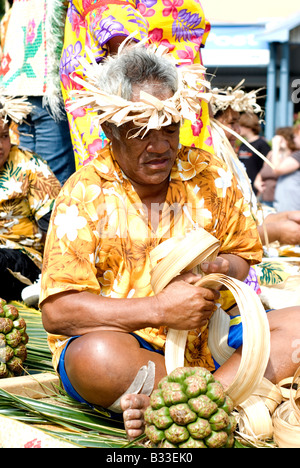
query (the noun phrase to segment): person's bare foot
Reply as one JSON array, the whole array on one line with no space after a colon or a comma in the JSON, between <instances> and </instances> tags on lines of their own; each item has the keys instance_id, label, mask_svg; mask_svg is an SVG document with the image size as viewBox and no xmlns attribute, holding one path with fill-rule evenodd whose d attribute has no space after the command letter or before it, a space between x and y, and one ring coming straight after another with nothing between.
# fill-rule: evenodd
<instances>
[{"instance_id":1,"label":"person's bare foot","mask_svg":"<svg viewBox=\"0 0 300 468\"><path fill-rule=\"evenodd\" d=\"M144 417L144 413L146 409L149 405L150 398L148 396L141 394L128 394L123 396L120 403L123 413L123 418L127 437L131 440L143 434L145 429Z\"/></svg>"}]
</instances>

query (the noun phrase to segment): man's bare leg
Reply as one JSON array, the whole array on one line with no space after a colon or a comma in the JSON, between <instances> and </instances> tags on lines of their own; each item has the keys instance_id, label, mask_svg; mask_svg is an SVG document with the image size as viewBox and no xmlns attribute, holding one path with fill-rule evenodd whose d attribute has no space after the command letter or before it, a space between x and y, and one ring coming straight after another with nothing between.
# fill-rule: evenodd
<instances>
[{"instance_id":1,"label":"man's bare leg","mask_svg":"<svg viewBox=\"0 0 300 468\"><path fill-rule=\"evenodd\" d=\"M91 404L108 408L119 398L126 392L133 382L139 370L151 360L155 365L155 377L154 386L156 387L161 378L166 375L165 365L163 356L157 353L149 351L140 347L138 342L132 335L125 333L106 331L99 331L84 335L71 342L66 351L65 362L66 372L73 386L80 396Z\"/></svg>"},{"instance_id":2,"label":"man's bare leg","mask_svg":"<svg viewBox=\"0 0 300 468\"><path fill-rule=\"evenodd\" d=\"M297 306L268 312L267 317L269 321L271 336L271 349L269 362L265 374L265 378L276 384L285 378L293 376L299 366L299 362L296 355L295 345L300 338L300 307ZM225 389L229 387L237 372L241 359L242 349L240 348L234 353L230 359L215 372L215 377L222 382ZM298 359L300 354L300 349L298 353Z\"/></svg>"}]
</instances>

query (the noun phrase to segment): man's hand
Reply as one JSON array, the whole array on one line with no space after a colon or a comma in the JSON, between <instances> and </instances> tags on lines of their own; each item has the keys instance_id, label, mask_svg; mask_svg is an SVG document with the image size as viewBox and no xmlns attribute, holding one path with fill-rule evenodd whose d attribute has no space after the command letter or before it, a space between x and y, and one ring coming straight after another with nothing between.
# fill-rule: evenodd
<instances>
[{"instance_id":1,"label":"man's hand","mask_svg":"<svg viewBox=\"0 0 300 468\"><path fill-rule=\"evenodd\" d=\"M206 288L194 286L201 277L191 273L187 273L177 277L156 296L159 308L162 312L162 324L174 329L181 330L192 330L204 326L207 322L216 308L215 302L219 299L220 295L218 291Z\"/></svg>"},{"instance_id":2,"label":"man's hand","mask_svg":"<svg viewBox=\"0 0 300 468\"><path fill-rule=\"evenodd\" d=\"M221 254L214 260L209 262L205 261L200 266L202 270L205 274L219 273L244 281L248 275L250 266L248 262L243 258L233 254Z\"/></svg>"},{"instance_id":3,"label":"man's hand","mask_svg":"<svg viewBox=\"0 0 300 468\"><path fill-rule=\"evenodd\" d=\"M265 226L267 230L269 241L270 242L278 241L281 245L296 245L300 244L300 211L285 211L287 212L273 213L267 216ZM264 235L262 226L259 226L259 231L264 244L265 245Z\"/></svg>"},{"instance_id":4,"label":"man's hand","mask_svg":"<svg viewBox=\"0 0 300 468\"><path fill-rule=\"evenodd\" d=\"M278 241L279 241L281 245L296 245L300 244L300 224L292 220L288 220L281 222L278 228L279 233L278 237Z\"/></svg>"}]
</instances>

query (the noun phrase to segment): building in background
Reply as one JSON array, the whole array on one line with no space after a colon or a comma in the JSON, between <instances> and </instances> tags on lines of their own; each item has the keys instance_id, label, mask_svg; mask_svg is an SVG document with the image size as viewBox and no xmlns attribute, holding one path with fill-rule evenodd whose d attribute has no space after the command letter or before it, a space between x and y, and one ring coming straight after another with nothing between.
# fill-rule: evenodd
<instances>
[{"instance_id":1,"label":"building in background","mask_svg":"<svg viewBox=\"0 0 300 468\"><path fill-rule=\"evenodd\" d=\"M270 140L274 134L277 127L292 125L300 109L300 8L299 1L287 0L284 5L280 2L277 8L274 1L267 0L263 2L256 0L247 3L236 0L201 0L207 18L211 23L212 28L203 53L203 61L208 73L212 75L212 85L220 87L237 85L241 80L245 79L244 87L246 90L264 87L265 91L260 92L266 96L259 103L265 108L265 137Z\"/></svg>"}]
</instances>

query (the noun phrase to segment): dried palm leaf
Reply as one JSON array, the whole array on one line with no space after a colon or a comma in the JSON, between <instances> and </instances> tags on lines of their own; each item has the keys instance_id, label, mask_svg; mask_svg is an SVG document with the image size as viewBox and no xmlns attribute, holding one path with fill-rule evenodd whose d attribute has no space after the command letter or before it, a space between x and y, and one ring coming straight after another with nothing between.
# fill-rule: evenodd
<instances>
[{"instance_id":1,"label":"dried palm leaf","mask_svg":"<svg viewBox=\"0 0 300 468\"><path fill-rule=\"evenodd\" d=\"M273 437L273 428L272 419L270 413L263 400L258 396L253 395L249 397L246 401L237 406L238 418L239 432L244 435L250 436L253 442L260 440L271 440Z\"/></svg>"},{"instance_id":2,"label":"dried palm leaf","mask_svg":"<svg viewBox=\"0 0 300 468\"><path fill-rule=\"evenodd\" d=\"M220 366L224 364L232 355L236 350L228 345L228 336L230 324L230 317L222 308L218 307L211 318L209 324L208 346L213 356L216 361Z\"/></svg>"},{"instance_id":3,"label":"dried palm leaf","mask_svg":"<svg viewBox=\"0 0 300 468\"><path fill-rule=\"evenodd\" d=\"M217 88L212 88L212 93L211 104L213 113L215 114L219 111L225 111L229 106L236 112L262 113L262 108L257 102L257 95L263 88L251 91L247 93L242 89L245 79L244 79L233 88L231 87L221 89Z\"/></svg>"},{"instance_id":4,"label":"dried palm leaf","mask_svg":"<svg viewBox=\"0 0 300 468\"><path fill-rule=\"evenodd\" d=\"M234 297L240 312L243 326L243 344L241 360L239 368L233 382L227 390L228 395L230 395L236 406L245 401L254 391L261 382L264 375L269 360L270 352L270 332L269 325L265 310L258 296L253 289L244 283L236 279L220 274L210 274L200 280L197 284L199 286L213 288L221 284L231 291Z\"/></svg>"},{"instance_id":5,"label":"dried palm leaf","mask_svg":"<svg viewBox=\"0 0 300 468\"><path fill-rule=\"evenodd\" d=\"M193 229L185 236L169 239L158 246L150 253L150 259L152 267L151 274L151 284L155 293L159 292L173 279L180 274L192 270L200 265L205 260L216 258L219 249L220 243L216 238L203 229Z\"/></svg>"},{"instance_id":6,"label":"dried palm leaf","mask_svg":"<svg viewBox=\"0 0 300 468\"><path fill-rule=\"evenodd\" d=\"M5 96L5 88L0 88L0 118L7 122L8 117L13 121L19 124L23 122L26 117L32 110L32 105L28 101L26 96L21 97L9 96Z\"/></svg>"},{"instance_id":7,"label":"dried palm leaf","mask_svg":"<svg viewBox=\"0 0 300 468\"><path fill-rule=\"evenodd\" d=\"M178 67L179 86L175 94L169 99L162 101L147 93L141 92L139 102L128 101L119 95L111 95L101 89L99 83L105 69L103 65L97 64L90 50L86 48L86 52L90 62L82 56L79 60L83 68L84 80L75 74L73 78L82 88L70 91L71 100L68 104L67 111L71 113L77 109L87 107L95 112L95 124L100 125L104 122L109 122L119 126L132 121L138 129L131 134L130 138L145 135L149 130L159 129L163 126L186 119L194 121L201 110L201 100L209 102L211 94L206 92L210 84L204 77L206 69L200 64L185 65ZM165 57L175 65L174 58L164 46L157 47L153 44L147 47L147 53ZM113 61L121 55L125 47L123 42L116 56L109 56L104 63ZM133 47L144 47L143 42L138 42Z\"/></svg>"},{"instance_id":8,"label":"dried palm leaf","mask_svg":"<svg viewBox=\"0 0 300 468\"><path fill-rule=\"evenodd\" d=\"M231 291L236 301L243 322L243 347L240 365L234 380L227 391L236 406L248 399L263 379L268 362L270 353L270 330L265 310L256 293L246 284L236 279L220 274L210 274L200 279L196 285L209 288L224 286ZM213 241L213 236L207 235L206 231L192 232L183 240L161 260L154 267L151 274L151 283L155 293L160 291L177 275L200 264L204 259L211 255L217 255L218 247ZM165 360L167 372L169 373L184 362L184 355L188 331L179 331L170 329L167 335L165 350ZM162 246L160 246L160 253L162 256ZM197 236L200 237L197 242Z\"/></svg>"},{"instance_id":9,"label":"dried palm leaf","mask_svg":"<svg viewBox=\"0 0 300 468\"><path fill-rule=\"evenodd\" d=\"M253 393L254 396L259 396L263 401L266 406L270 412L271 416L275 412L276 408L282 403L283 399L282 393L279 388L267 379L263 378L259 385Z\"/></svg>"},{"instance_id":10,"label":"dried palm leaf","mask_svg":"<svg viewBox=\"0 0 300 468\"><path fill-rule=\"evenodd\" d=\"M290 398L277 408L273 416L274 435L274 439L279 448L300 448L300 373L300 369L299 367L290 383ZM283 383L287 385L287 380ZM280 385L282 385L281 381Z\"/></svg>"}]
</instances>

